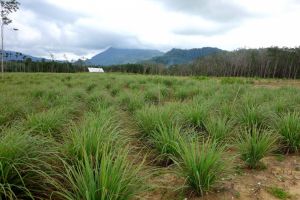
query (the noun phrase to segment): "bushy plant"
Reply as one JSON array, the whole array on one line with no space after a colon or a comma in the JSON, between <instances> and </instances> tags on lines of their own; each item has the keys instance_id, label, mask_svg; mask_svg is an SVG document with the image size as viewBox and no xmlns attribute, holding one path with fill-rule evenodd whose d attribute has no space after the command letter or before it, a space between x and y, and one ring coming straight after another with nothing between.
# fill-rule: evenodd
<instances>
[{"instance_id":1,"label":"bushy plant","mask_svg":"<svg viewBox=\"0 0 300 200\"><path fill-rule=\"evenodd\" d=\"M34 106L30 104L29 98L17 96L19 97L14 97L2 96L0 100L0 126L10 124L17 120L19 120L23 118L28 114L29 114L34 111Z\"/></svg>"},{"instance_id":2,"label":"bushy plant","mask_svg":"<svg viewBox=\"0 0 300 200\"><path fill-rule=\"evenodd\" d=\"M137 111L135 114L135 118L138 126L144 136L148 137L151 133L157 129L160 124L168 125L172 124L176 121L174 113L174 110L170 107L166 106L162 107L151 106L147 106L142 109Z\"/></svg>"},{"instance_id":3,"label":"bushy plant","mask_svg":"<svg viewBox=\"0 0 300 200\"><path fill-rule=\"evenodd\" d=\"M289 113L282 115L277 119L279 120L275 122L277 127L278 133L282 136L281 139L284 146L287 150L289 152L298 152L300 148L300 117L298 113L294 112L293 113Z\"/></svg>"},{"instance_id":4,"label":"bushy plant","mask_svg":"<svg viewBox=\"0 0 300 200\"><path fill-rule=\"evenodd\" d=\"M180 150L179 157L176 162L177 166L178 166L180 171L180 175L185 178L189 187L193 189L193 191L200 195L204 195L204 194L212 189L217 183L221 181L228 171L229 167L228 162L225 161L224 156L224 147L220 147L214 142L207 141L202 143L195 141L187 141L186 144L181 146Z\"/></svg>"},{"instance_id":5,"label":"bushy plant","mask_svg":"<svg viewBox=\"0 0 300 200\"><path fill-rule=\"evenodd\" d=\"M86 93L87 91L88 93L93 91L97 86L97 84L93 83L92 83L88 85L86 89Z\"/></svg>"},{"instance_id":6,"label":"bushy plant","mask_svg":"<svg viewBox=\"0 0 300 200\"><path fill-rule=\"evenodd\" d=\"M137 110L142 108L144 105L145 101L143 96L138 94L132 93L125 93L119 96L120 100L119 100L122 107L122 109L128 110L128 111L132 113Z\"/></svg>"},{"instance_id":7,"label":"bushy plant","mask_svg":"<svg viewBox=\"0 0 300 200\"><path fill-rule=\"evenodd\" d=\"M61 138L60 131L63 127L65 125L70 121L69 117L70 117L69 113L67 113L67 109L64 107L59 107L61 108L56 108L48 110L49 111L29 115L25 124L26 129L30 131L31 133L44 135L49 136L49 135L54 137L55 138Z\"/></svg>"},{"instance_id":8,"label":"bushy plant","mask_svg":"<svg viewBox=\"0 0 300 200\"><path fill-rule=\"evenodd\" d=\"M181 120L183 124L186 124L195 128L202 131L206 129L205 128L204 123L208 116L209 112L209 105L205 102L194 102L190 104L186 104L186 105L182 107L180 115Z\"/></svg>"},{"instance_id":9,"label":"bushy plant","mask_svg":"<svg viewBox=\"0 0 300 200\"><path fill-rule=\"evenodd\" d=\"M36 136L31 136L25 133L21 133L17 130L7 132L3 135L0 136L0 199L34 199L34 195L39 194L40 198L43 196L42 191L45 191L43 174L46 173L51 157L56 148L52 148L52 141L45 138L41 138Z\"/></svg>"},{"instance_id":10,"label":"bushy plant","mask_svg":"<svg viewBox=\"0 0 300 200\"><path fill-rule=\"evenodd\" d=\"M110 90L112 96L114 97L115 96L119 94L120 90L120 86L113 86L115 87L111 88L111 92Z\"/></svg>"},{"instance_id":11,"label":"bushy plant","mask_svg":"<svg viewBox=\"0 0 300 200\"><path fill-rule=\"evenodd\" d=\"M180 134L184 131L182 129L179 125L173 124L169 124L167 125L163 124L159 124L156 130L152 131L152 132L150 136L150 141L151 143L164 159L168 161L172 156L178 156L180 145L183 141L184 140L182 135Z\"/></svg>"},{"instance_id":12,"label":"bushy plant","mask_svg":"<svg viewBox=\"0 0 300 200\"><path fill-rule=\"evenodd\" d=\"M115 151L111 151L111 147L107 147L105 145L98 149L98 152L96 153L96 157L91 158L90 155L85 152L84 151L83 158L73 165L65 164L64 183L56 184L58 187L57 195L68 200L78 199L91 200L122 200L133 199L134 197L145 189L145 174L141 175L142 164L134 165L132 161L128 160L128 154L129 152L127 148Z\"/></svg>"},{"instance_id":13,"label":"bushy plant","mask_svg":"<svg viewBox=\"0 0 300 200\"><path fill-rule=\"evenodd\" d=\"M226 143L228 140L230 136L230 133L232 129L232 122L227 119L228 118L222 117L211 117L205 124L205 128L208 133L210 138L218 143Z\"/></svg>"},{"instance_id":14,"label":"bushy plant","mask_svg":"<svg viewBox=\"0 0 300 200\"><path fill-rule=\"evenodd\" d=\"M162 96L160 88L156 86L157 87L150 88L147 90L145 92L144 98L147 103L159 104L163 98L163 94Z\"/></svg>"},{"instance_id":15,"label":"bushy plant","mask_svg":"<svg viewBox=\"0 0 300 200\"><path fill-rule=\"evenodd\" d=\"M111 115L112 111L111 109L108 109L96 114L92 113L85 114L85 119L82 126L73 128L71 132L69 133L66 144L66 149L68 154L70 158L82 159L84 152L91 156L95 157L97 152L106 144L110 144L112 149L114 147L121 147L120 144L125 142L125 140L122 136L119 129L119 125L113 115L110 117L107 116Z\"/></svg>"},{"instance_id":16,"label":"bushy plant","mask_svg":"<svg viewBox=\"0 0 300 200\"><path fill-rule=\"evenodd\" d=\"M192 99L197 93L198 95L199 90L198 87L189 85L184 85L180 87L175 90L175 95L174 93L175 98L181 101L187 100L188 99Z\"/></svg>"},{"instance_id":17,"label":"bushy plant","mask_svg":"<svg viewBox=\"0 0 300 200\"><path fill-rule=\"evenodd\" d=\"M266 125L266 117L267 113L259 106L250 104L247 104L243 106L241 110L238 110L239 114L237 115L238 119L237 120L241 126L250 130L257 128L260 128Z\"/></svg>"},{"instance_id":18,"label":"bushy plant","mask_svg":"<svg viewBox=\"0 0 300 200\"><path fill-rule=\"evenodd\" d=\"M96 112L103 109L106 109L114 105L115 101L111 95L107 92L105 91L101 91L103 92L96 92L90 95L87 99L87 105L90 111L92 112Z\"/></svg>"},{"instance_id":19,"label":"bushy plant","mask_svg":"<svg viewBox=\"0 0 300 200\"><path fill-rule=\"evenodd\" d=\"M262 158L269 155L273 152L278 148L277 141L278 141L278 137L273 133L265 130L253 129L250 131L245 131L241 133L237 140L237 146L240 156L241 159L246 163L249 168L255 169L261 167L261 163L260 162Z\"/></svg>"}]
</instances>

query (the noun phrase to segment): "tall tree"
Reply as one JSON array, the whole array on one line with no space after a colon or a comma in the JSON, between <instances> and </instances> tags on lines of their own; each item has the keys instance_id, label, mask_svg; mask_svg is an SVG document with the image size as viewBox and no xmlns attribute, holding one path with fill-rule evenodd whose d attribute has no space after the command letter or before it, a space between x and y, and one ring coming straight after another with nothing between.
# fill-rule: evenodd
<instances>
[{"instance_id":1,"label":"tall tree","mask_svg":"<svg viewBox=\"0 0 300 200\"><path fill-rule=\"evenodd\" d=\"M20 3L16 0L2 0L0 1L1 7L1 71L3 75L4 69L4 63L3 65L4 57L4 26L7 25L8 25L13 22L12 21L9 17L9 13L10 14L17 11L19 8Z\"/></svg>"}]
</instances>

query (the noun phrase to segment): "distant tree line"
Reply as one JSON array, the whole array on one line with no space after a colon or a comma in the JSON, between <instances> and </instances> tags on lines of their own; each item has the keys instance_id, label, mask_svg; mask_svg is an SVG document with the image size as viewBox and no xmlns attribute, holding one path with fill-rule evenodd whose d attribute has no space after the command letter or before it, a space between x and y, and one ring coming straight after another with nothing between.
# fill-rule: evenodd
<instances>
[{"instance_id":1,"label":"distant tree line","mask_svg":"<svg viewBox=\"0 0 300 200\"><path fill-rule=\"evenodd\" d=\"M252 49L242 49L231 52L225 52L199 59L192 64L187 67L187 71L182 73L193 74L207 75L218 76L242 76L251 77L276 78L300 78L300 48L286 48L270 47L272 48Z\"/></svg>"},{"instance_id":2,"label":"distant tree line","mask_svg":"<svg viewBox=\"0 0 300 200\"><path fill-rule=\"evenodd\" d=\"M84 72L88 71L87 67L83 65L78 65L68 62L59 62L55 61L43 60L38 62L34 62L29 58L28 58L24 61L14 61L6 62L5 65L4 71L7 72L42 72L63 73L67 73Z\"/></svg>"},{"instance_id":3,"label":"distant tree line","mask_svg":"<svg viewBox=\"0 0 300 200\"><path fill-rule=\"evenodd\" d=\"M127 73L146 74L165 74L167 70L167 69L164 65L160 64L152 63L142 63L140 64L131 64L115 65L104 67L103 68L105 72L118 72Z\"/></svg>"},{"instance_id":4,"label":"distant tree line","mask_svg":"<svg viewBox=\"0 0 300 200\"><path fill-rule=\"evenodd\" d=\"M192 75L195 76L201 75L210 76L238 76L251 77L274 78L300 78L300 48L287 48L269 47L271 48L251 49L240 49L230 52L225 51L212 55L200 58L190 64L176 65L168 67L162 65L146 63L148 64L131 64L107 67L106 70L114 72L138 73L145 74L162 74L188 76Z\"/></svg>"},{"instance_id":5,"label":"distant tree line","mask_svg":"<svg viewBox=\"0 0 300 200\"><path fill-rule=\"evenodd\" d=\"M225 51L212 55L200 58L189 64L175 65L167 67L166 65L154 63L150 63L128 64L103 67L105 72L120 72L127 73L150 74L172 75L191 76L197 76L201 75L208 76L238 76L251 77L274 78L300 78L300 48L286 48L270 47L272 48L250 49L240 49L229 52ZM25 61L7 62L5 65L5 71L10 72L71 72L88 72L88 67L83 61L74 63L43 60L39 62L33 62L29 57Z\"/></svg>"}]
</instances>

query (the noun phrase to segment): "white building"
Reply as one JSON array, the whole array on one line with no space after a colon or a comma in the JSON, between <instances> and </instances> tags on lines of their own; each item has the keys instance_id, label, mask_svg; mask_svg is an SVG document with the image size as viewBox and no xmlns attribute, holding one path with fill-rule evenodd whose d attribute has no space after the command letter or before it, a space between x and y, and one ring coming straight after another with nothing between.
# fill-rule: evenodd
<instances>
[{"instance_id":1,"label":"white building","mask_svg":"<svg viewBox=\"0 0 300 200\"><path fill-rule=\"evenodd\" d=\"M96 73L104 73L104 72L103 68L88 68L89 72Z\"/></svg>"}]
</instances>

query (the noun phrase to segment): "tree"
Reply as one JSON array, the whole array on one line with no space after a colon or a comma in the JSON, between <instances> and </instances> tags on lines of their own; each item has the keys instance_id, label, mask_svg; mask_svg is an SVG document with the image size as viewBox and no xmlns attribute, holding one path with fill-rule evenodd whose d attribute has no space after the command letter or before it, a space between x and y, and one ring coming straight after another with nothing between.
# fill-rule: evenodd
<instances>
[{"instance_id":1,"label":"tree","mask_svg":"<svg viewBox=\"0 0 300 200\"><path fill-rule=\"evenodd\" d=\"M8 17L9 15L10 14L17 11L19 8L20 3L18 1L14 0L2 0L0 1L1 7L1 44L1 50L2 54L1 59L1 71L3 75L4 69L4 64L3 66L4 56L4 26L9 24L12 23L12 20Z\"/></svg>"}]
</instances>

